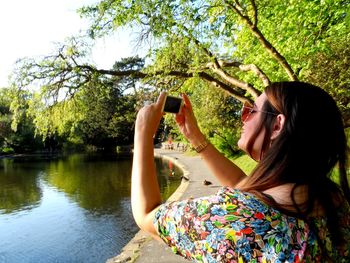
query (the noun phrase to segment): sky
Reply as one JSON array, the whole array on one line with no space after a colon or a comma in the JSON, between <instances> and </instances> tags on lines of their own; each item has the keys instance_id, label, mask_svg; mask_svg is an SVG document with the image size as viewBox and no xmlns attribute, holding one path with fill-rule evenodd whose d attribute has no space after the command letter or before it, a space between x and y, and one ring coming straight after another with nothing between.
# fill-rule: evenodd
<instances>
[{"instance_id":1,"label":"sky","mask_svg":"<svg viewBox=\"0 0 350 263\"><path fill-rule=\"evenodd\" d=\"M11 73L17 59L24 57L33 57L50 54L54 50L55 42L63 42L66 38L76 34L87 29L88 24L88 20L80 18L79 14L77 14L76 9L82 6L93 3L98 2L98 0L2 0L0 3L0 87L4 87L8 86L8 77ZM140 49L135 48L133 41L133 34L125 30L116 33L112 36L106 37L97 41L92 54L92 60L101 68L111 68L115 61L121 58L137 54L142 55Z\"/></svg>"}]
</instances>

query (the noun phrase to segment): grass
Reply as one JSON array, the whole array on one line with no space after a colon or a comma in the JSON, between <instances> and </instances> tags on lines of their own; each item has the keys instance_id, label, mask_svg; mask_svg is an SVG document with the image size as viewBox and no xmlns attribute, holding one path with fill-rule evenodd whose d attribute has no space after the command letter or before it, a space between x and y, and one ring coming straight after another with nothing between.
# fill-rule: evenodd
<instances>
[{"instance_id":1,"label":"grass","mask_svg":"<svg viewBox=\"0 0 350 263\"><path fill-rule=\"evenodd\" d=\"M238 166L248 175L250 174L255 167L257 163L247 155L242 155L242 156L232 159L233 162ZM339 185L340 184L339 171L337 165L332 171L330 176L331 180L338 184ZM349 158L350 160L350 155ZM349 169L348 172L349 174Z\"/></svg>"},{"instance_id":2,"label":"grass","mask_svg":"<svg viewBox=\"0 0 350 263\"><path fill-rule=\"evenodd\" d=\"M256 161L255 161L247 155L243 155L233 159L231 160L238 166L239 166L248 176L251 172L255 167L257 163Z\"/></svg>"}]
</instances>

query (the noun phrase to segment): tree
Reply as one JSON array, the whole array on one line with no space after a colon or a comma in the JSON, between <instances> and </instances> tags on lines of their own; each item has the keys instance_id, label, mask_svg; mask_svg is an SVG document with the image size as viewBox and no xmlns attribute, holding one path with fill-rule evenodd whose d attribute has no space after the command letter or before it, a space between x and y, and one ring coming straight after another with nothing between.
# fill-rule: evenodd
<instances>
[{"instance_id":1,"label":"tree","mask_svg":"<svg viewBox=\"0 0 350 263\"><path fill-rule=\"evenodd\" d=\"M315 74L313 64L317 58L333 58L325 55L332 49L332 39L344 39L349 37L348 0L323 1L319 0L312 1L304 0L299 1L235 0L174 1L138 0L131 1L119 0L103 0L96 4L80 8L80 14L91 19L89 36L93 39L110 33L117 28L127 26L139 30L140 41L151 40L155 44L150 48L149 57L150 62L146 67L112 70L98 69L87 61L88 47L85 41L71 39L69 43L62 46L55 55L44 58L38 62L34 60L20 60L17 75L17 84L21 86L42 79L48 88L46 92L52 96L57 96L62 88L70 95L90 81L95 81L105 76L125 77L143 79L146 83L160 87L165 86L177 89L186 81L193 78L204 80L213 87L220 88L239 101L251 101L259 95L263 87L268 85L271 81L313 79L308 76ZM348 110L349 104L343 105L345 124L350 125ZM330 85L334 97L343 96L342 91L336 90ZM332 83L332 75L327 75L327 79ZM343 43L339 48L343 49L347 42ZM348 68L342 68L343 72Z\"/></svg>"},{"instance_id":2,"label":"tree","mask_svg":"<svg viewBox=\"0 0 350 263\"><path fill-rule=\"evenodd\" d=\"M31 118L26 114L26 110L28 107L28 101L30 97L29 93L25 91L18 92L13 88L2 88L0 91L0 153L25 152L38 150L42 148L41 139L34 136L34 127Z\"/></svg>"},{"instance_id":3,"label":"tree","mask_svg":"<svg viewBox=\"0 0 350 263\"><path fill-rule=\"evenodd\" d=\"M53 138L66 146L78 146L89 145L106 150L114 150L116 145L132 144L133 125L135 118L136 96L131 94L123 94L124 90L135 89L135 79L118 79L117 77L109 78L103 77L99 79L96 78L84 84L77 90L60 99L60 94L54 96L55 103L43 88L41 93L36 93L31 101L30 106L27 112L33 119L36 129L36 133L43 137L47 142L51 142ZM120 67L124 69L129 67L129 64L142 65L143 61L137 58L127 58L115 65L114 68Z\"/></svg>"},{"instance_id":4,"label":"tree","mask_svg":"<svg viewBox=\"0 0 350 263\"><path fill-rule=\"evenodd\" d=\"M7 141L12 131L11 128L11 122L10 105L11 103L8 89L0 89L0 153L2 152L11 151L12 148L8 148Z\"/></svg>"}]
</instances>

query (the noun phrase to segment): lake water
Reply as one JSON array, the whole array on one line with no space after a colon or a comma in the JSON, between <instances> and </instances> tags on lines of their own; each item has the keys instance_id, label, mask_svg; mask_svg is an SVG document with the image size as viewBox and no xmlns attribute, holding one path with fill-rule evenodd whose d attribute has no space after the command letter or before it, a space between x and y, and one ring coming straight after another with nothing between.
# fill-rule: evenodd
<instances>
[{"instance_id":1,"label":"lake water","mask_svg":"<svg viewBox=\"0 0 350 263\"><path fill-rule=\"evenodd\" d=\"M130 196L131 174L131 159L103 155L71 155L64 157L52 157L34 156L11 159L0 159L0 262L91 262L95 263L104 262L108 259L118 254L138 230L131 215ZM168 198L176 189L179 185L181 180L181 170L168 161L156 159L158 177L163 199Z\"/></svg>"}]
</instances>

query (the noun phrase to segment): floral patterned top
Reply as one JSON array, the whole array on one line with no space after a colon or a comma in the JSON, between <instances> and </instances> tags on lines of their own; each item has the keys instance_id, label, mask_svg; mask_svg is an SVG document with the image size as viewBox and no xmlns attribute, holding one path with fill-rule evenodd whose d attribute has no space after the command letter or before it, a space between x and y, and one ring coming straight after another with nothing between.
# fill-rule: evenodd
<instances>
[{"instance_id":1,"label":"floral patterned top","mask_svg":"<svg viewBox=\"0 0 350 263\"><path fill-rule=\"evenodd\" d=\"M342 209L338 211L342 213L342 230L347 241L341 249L333 247L330 238L326 225L326 218L320 217L311 219L314 231L311 230L311 226L303 220L286 215L262 202L253 194L230 188L224 187L219 190L216 195L163 204L157 211L154 221L154 225L162 239L171 247L173 251L189 259L200 262L332 262L350 262L350 211L348 203Z\"/></svg>"}]
</instances>

